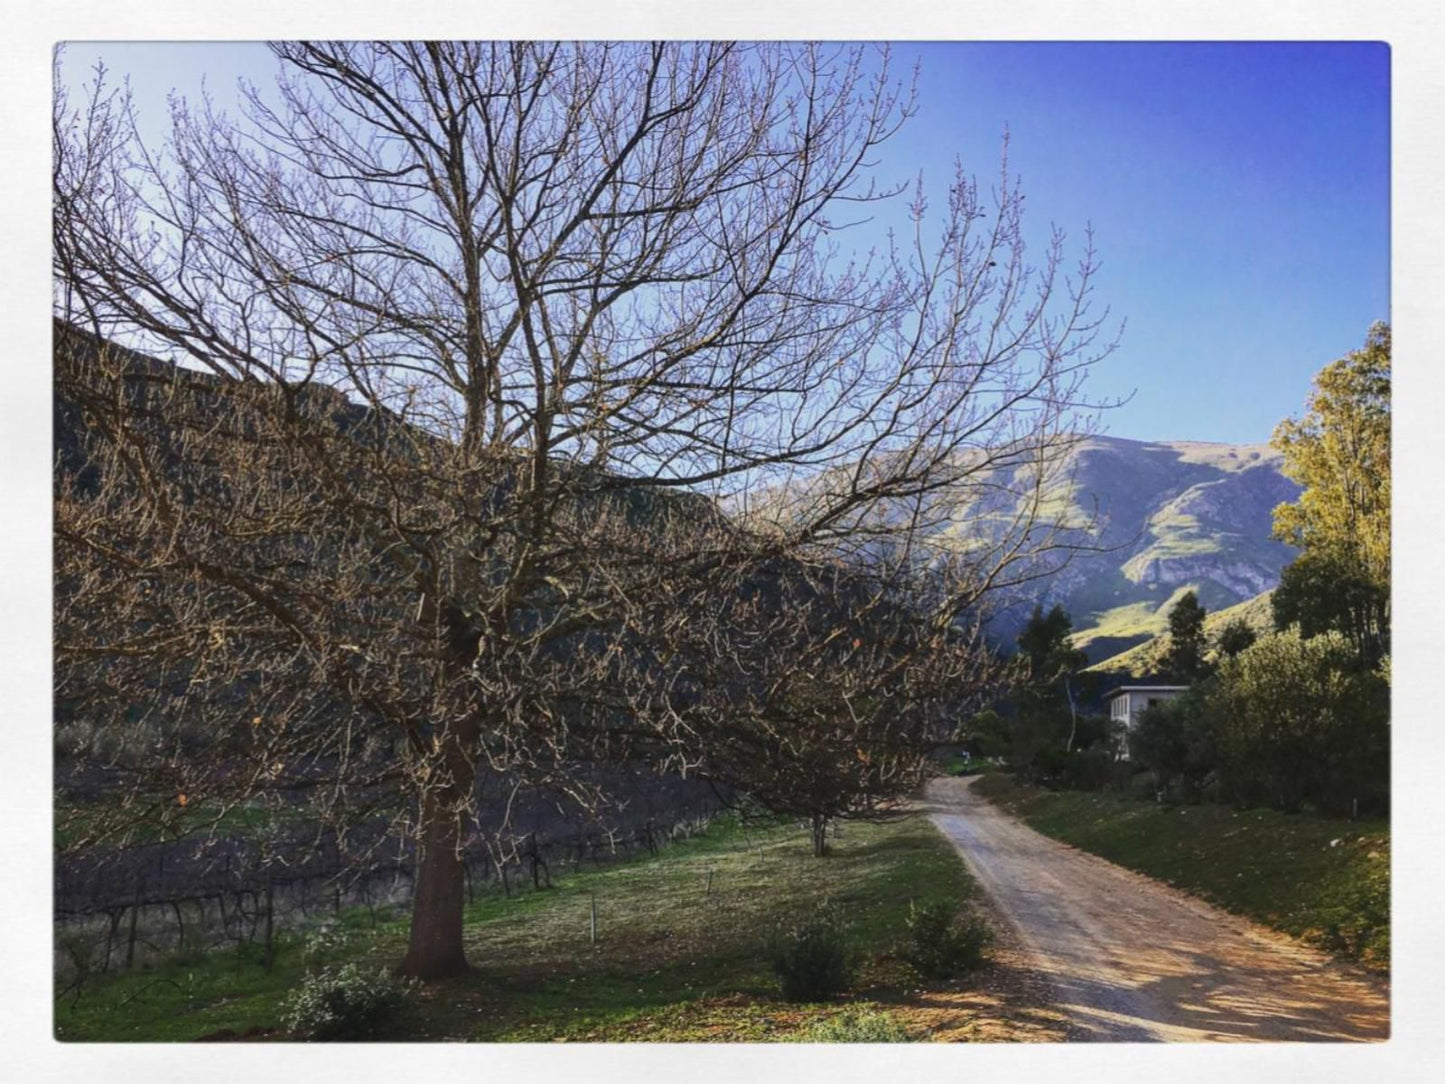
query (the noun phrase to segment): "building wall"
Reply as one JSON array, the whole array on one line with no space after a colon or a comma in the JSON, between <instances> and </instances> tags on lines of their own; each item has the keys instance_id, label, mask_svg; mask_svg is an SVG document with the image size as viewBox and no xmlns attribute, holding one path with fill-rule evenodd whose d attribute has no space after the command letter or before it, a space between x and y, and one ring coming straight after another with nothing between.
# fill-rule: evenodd
<instances>
[{"instance_id":1,"label":"building wall","mask_svg":"<svg viewBox=\"0 0 1445 1084\"><path fill-rule=\"evenodd\" d=\"M1137 724L1139 715L1144 709L1152 704L1172 699L1180 695L1178 691L1161 690L1146 692L1136 691L1118 694L1110 700L1110 711L1111 719L1127 723L1131 728Z\"/></svg>"}]
</instances>

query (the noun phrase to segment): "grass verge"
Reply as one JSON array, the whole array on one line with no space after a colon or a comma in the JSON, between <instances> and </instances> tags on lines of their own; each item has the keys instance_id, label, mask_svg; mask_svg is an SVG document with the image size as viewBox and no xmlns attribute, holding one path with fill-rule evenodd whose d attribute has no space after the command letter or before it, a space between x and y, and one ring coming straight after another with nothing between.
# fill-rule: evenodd
<instances>
[{"instance_id":1,"label":"grass verge","mask_svg":"<svg viewBox=\"0 0 1445 1084\"><path fill-rule=\"evenodd\" d=\"M885 824L848 824L826 859L813 858L807 833L794 825L759 831L724 822L653 857L567 874L553 889L481 896L468 908L466 937L475 975L422 989L379 1038L394 1040L611 1041L789 1040L816 1036L819 1023L850 1008L882 1014L914 1038L1015 1038L998 1018L1027 1008L983 991L981 979L920 984L894 953L912 899L968 899L978 891L952 849L925 818L919 817ZM248 947L94 982L78 996L57 1000L56 1033L61 1040L161 1041L219 1037L281 1038L281 1000L317 962L316 941L297 936L281 940L271 972ZM762 948L769 930L802 916L826 897L847 917L864 963L850 996L833 1004L792 1005L782 1001ZM405 948L404 918L370 927L364 911L346 914L341 934L332 934L325 961L374 967L395 964ZM592 901L596 902L598 938L591 940Z\"/></svg>"},{"instance_id":2,"label":"grass verge","mask_svg":"<svg viewBox=\"0 0 1445 1084\"><path fill-rule=\"evenodd\" d=\"M1345 821L1265 810L1240 811L1221 805L1164 806L1111 794L1053 791L1019 785L1006 775L993 774L975 783L975 790L1045 834L1202 897L1213 903L1383 973L1389 966L1389 826L1386 820Z\"/></svg>"}]
</instances>

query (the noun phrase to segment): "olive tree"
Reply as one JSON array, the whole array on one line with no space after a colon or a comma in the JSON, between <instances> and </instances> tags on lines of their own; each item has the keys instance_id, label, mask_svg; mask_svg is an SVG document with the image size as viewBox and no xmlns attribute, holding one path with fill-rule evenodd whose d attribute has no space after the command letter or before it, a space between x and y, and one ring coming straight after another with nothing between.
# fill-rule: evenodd
<instances>
[{"instance_id":1,"label":"olive tree","mask_svg":"<svg viewBox=\"0 0 1445 1084\"><path fill-rule=\"evenodd\" d=\"M877 180L873 162L915 104L874 50L828 44L299 43L273 45L283 70L273 91L244 87L237 114L177 99L165 145L146 144L127 99L96 82L80 102L57 92L53 194L58 399L82 435L56 460L56 700L97 727L130 734L124 778L130 812L284 792L324 817L387 814L416 841L418 859L406 973L426 980L464 970L462 863L480 771L590 794L579 763L638 755L675 770L697 770L726 729L738 695L717 695L754 624L718 617L758 568L847 569L877 598L907 599L911 634L854 660L852 685L829 692L835 710L906 687L907 672L965 673L966 653L949 648L959 616L1068 551L1043 499L1071 439L1089 429L1081 379L1108 347L1090 302L1095 259L1087 243L1071 267L1058 231L1034 263L1026 257L1021 192L1005 168L990 192L959 168L938 205ZM779 611L749 649L768 651L767 673L786 680L847 631ZM847 226L902 198L909 226L880 251L853 253Z\"/></svg>"}]
</instances>

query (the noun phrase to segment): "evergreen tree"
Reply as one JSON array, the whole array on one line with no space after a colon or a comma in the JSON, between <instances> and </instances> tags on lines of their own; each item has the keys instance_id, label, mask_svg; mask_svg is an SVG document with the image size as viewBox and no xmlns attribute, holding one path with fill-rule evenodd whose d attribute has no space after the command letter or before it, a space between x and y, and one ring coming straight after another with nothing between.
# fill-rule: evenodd
<instances>
[{"instance_id":1,"label":"evergreen tree","mask_svg":"<svg viewBox=\"0 0 1445 1084\"><path fill-rule=\"evenodd\" d=\"M1171 610L1169 616L1170 645L1165 658L1165 665L1171 676L1187 682L1202 676L1205 670L1203 655L1206 641L1204 629L1205 609L1199 602L1196 593L1192 590L1185 594Z\"/></svg>"},{"instance_id":2,"label":"evergreen tree","mask_svg":"<svg viewBox=\"0 0 1445 1084\"><path fill-rule=\"evenodd\" d=\"M1074 673L1088 663L1087 655L1071 643L1072 620L1062 606L1055 604L1046 614L1038 604L1017 639L1021 658L1027 662L1027 675L1018 699L1020 712L1015 744L1017 755L1030 756L1044 745L1063 738L1065 750L1072 749L1077 727L1077 713L1072 680ZM1068 728L1066 737L1061 733L1066 719Z\"/></svg>"},{"instance_id":3,"label":"evergreen tree","mask_svg":"<svg viewBox=\"0 0 1445 1084\"><path fill-rule=\"evenodd\" d=\"M1069 638L1072 631L1072 619L1061 605L1055 604L1046 615L1041 605L1036 605L1032 615L1017 639L1021 656L1027 660L1029 667L1029 682L1035 686L1046 687L1053 685L1062 674L1083 666L1087 660L1085 654L1072 646Z\"/></svg>"}]
</instances>

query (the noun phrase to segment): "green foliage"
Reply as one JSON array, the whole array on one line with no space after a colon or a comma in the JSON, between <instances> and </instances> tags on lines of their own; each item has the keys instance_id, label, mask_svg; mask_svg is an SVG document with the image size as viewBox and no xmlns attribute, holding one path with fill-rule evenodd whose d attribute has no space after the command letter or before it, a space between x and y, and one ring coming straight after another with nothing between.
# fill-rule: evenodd
<instances>
[{"instance_id":1,"label":"green foliage","mask_svg":"<svg viewBox=\"0 0 1445 1084\"><path fill-rule=\"evenodd\" d=\"M1351 637L1360 656L1372 665L1388 650L1389 626L1391 466L1391 332L1383 323L1371 327L1364 347L1328 365L1316 376L1304 418L1286 420L1277 427L1271 443L1284 454L1284 472L1305 487L1297 502L1279 506L1274 513L1274 536L1299 548L1308 565L1295 573L1285 594L1284 625L1293 611L1301 624L1320 622Z\"/></svg>"},{"instance_id":2,"label":"green foliage","mask_svg":"<svg viewBox=\"0 0 1445 1084\"><path fill-rule=\"evenodd\" d=\"M1275 629L1283 630L1297 624L1306 639L1333 630L1349 636L1361 658L1370 660L1382 649L1377 633L1389 605L1389 584L1372 581L1358 562L1329 549L1305 552L1282 571L1280 583L1271 597Z\"/></svg>"},{"instance_id":3,"label":"green foliage","mask_svg":"<svg viewBox=\"0 0 1445 1084\"><path fill-rule=\"evenodd\" d=\"M264 968L266 964L266 951L264 943L259 941L243 940L237 942L229 951L237 963L243 966Z\"/></svg>"},{"instance_id":4,"label":"green foliage","mask_svg":"<svg viewBox=\"0 0 1445 1084\"><path fill-rule=\"evenodd\" d=\"M1229 654L1222 645L1216 678L1199 683L1184 696L1154 706L1144 712L1130 735L1131 762L1152 771L1160 788L1189 802L1213 798L1290 810L1309 807L1339 814L1384 811L1388 804L1389 694L1386 672L1366 669L1349 639L1335 631L1309 638L1295 625L1283 633L1269 633Z\"/></svg>"},{"instance_id":5,"label":"green foliage","mask_svg":"<svg viewBox=\"0 0 1445 1084\"><path fill-rule=\"evenodd\" d=\"M936 900L911 907L905 927L905 941L898 955L922 977L928 979L946 979L967 971L975 970L984 964L986 947L994 940L994 933L981 917L971 912L961 912L954 901Z\"/></svg>"},{"instance_id":6,"label":"green foliage","mask_svg":"<svg viewBox=\"0 0 1445 1084\"><path fill-rule=\"evenodd\" d=\"M304 964L309 968L330 962L345 953L351 939L347 930L339 925L327 924L319 927L307 934L302 944L302 956Z\"/></svg>"},{"instance_id":7,"label":"green foliage","mask_svg":"<svg viewBox=\"0 0 1445 1084\"><path fill-rule=\"evenodd\" d=\"M800 924L776 929L768 941L767 951L772 966L779 979L784 999L795 1002L811 1002L827 1000L845 991L852 982L857 970L857 956L850 932L839 912L829 904L824 904Z\"/></svg>"},{"instance_id":8,"label":"green foliage","mask_svg":"<svg viewBox=\"0 0 1445 1084\"><path fill-rule=\"evenodd\" d=\"M1010 738L1009 722L995 710L989 709L977 714L959 728L957 738L973 758L992 758L1006 756L1009 750Z\"/></svg>"},{"instance_id":9,"label":"green foliage","mask_svg":"<svg viewBox=\"0 0 1445 1084\"><path fill-rule=\"evenodd\" d=\"M1062 677L1087 664L1086 655L1072 646L1070 639L1072 620L1062 606L1055 604L1046 615L1040 605L1036 605L1031 617L1017 638L1020 656L1028 665L1027 683L1038 688L1050 688Z\"/></svg>"},{"instance_id":10,"label":"green foliage","mask_svg":"<svg viewBox=\"0 0 1445 1084\"><path fill-rule=\"evenodd\" d=\"M1204 624L1206 613L1195 592L1191 590L1183 595L1169 613L1169 647L1164 659L1166 669L1171 676L1186 682L1195 680L1205 672L1204 654L1205 638Z\"/></svg>"},{"instance_id":11,"label":"green foliage","mask_svg":"<svg viewBox=\"0 0 1445 1084\"><path fill-rule=\"evenodd\" d=\"M856 1007L850 1007L840 1012L817 1021L800 1037L804 1042L886 1043L908 1042L910 1038L906 1029L889 1015L880 1011Z\"/></svg>"},{"instance_id":12,"label":"green foliage","mask_svg":"<svg viewBox=\"0 0 1445 1084\"><path fill-rule=\"evenodd\" d=\"M1257 633L1247 620L1242 617L1236 617L1231 619L1221 627L1215 637L1216 651L1220 657L1233 657L1253 644L1257 638Z\"/></svg>"},{"instance_id":13,"label":"green foliage","mask_svg":"<svg viewBox=\"0 0 1445 1084\"><path fill-rule=\"evenodd\" d=\"M378 1027L391 1018L404 1005L406 988L395 981L382 969L368 973L353 963L308 974L299 987L284 1000L282 1019L287 1028L305 1038L318 1041L352 1041L373 1037Z\"/></svg>"},{"instance_id":14,"label":"green foliage","mask_svg":"<svg viewBox=\"0 0 1445 1084\"><path fill-rule=\"evenodd\" d=\"M1310 939L1328 951L1381 966L1388 965L1390 950L1390 874L1386 839L1353 840L1350 850L1363 853L1354 877L1331 886L1329 891L1322 893L1314 923L1309 932Z\"/></svg>"},{"instance_id":15,"label":"green foliage","mask_svg":"<svg viewBox=\"0 0 1445 1084\"><path fill-rule=\"evenodd\" d=\"M1042 747L1037 753L1027 771L1014 773L1025 779L1046 787L1085 790L1100 790L1122 786L1126 780L1128 765L1116 756L1114 745L1111 741L1097 741L1085 749L1068 750L1057 744Z\"/></svg>"},{"instance_id":16,"label":"green foliage","mask_svg":"<svg viewBox=\"0 0 1445 1084\"><path fill-rule=\"evenodd\" d=\"M1123 735L1098 741L1086 748L1073 751L1066 766L1066 785L1076 789L1091 790L1117 789L1126 785L1130 774L1130 766L1119 755L1124 742Z\"/></svg>"},{"instance_id":17,"label":"green foliage","mask_svg":"<svg viewBox=\"0 0 1445 1084\"><path fill-rule=\"evenodd\" d=\"M1212 797L1294 811L1307 806L1331 812L1382 811L1388 803L1388 684L1380 674L1364 670L1350 642L1337 632L1306 639L1297 627L1282 633L1271 633L1221 660L1215 679L1197 685L1184 696L1148 708L1130 735L1131 759L1136 765L1151 769L1162 789L1189 802Z\"/></svg>"},{"instance_id":18,"label":"green foliage","mask_svg":"<svg viewBox=\"0 0 1445 1084\"><path fill-rule=\"evenodd\" d=\"M1217 715L1211 699L1217 689L1213 681L1196 684L1179 697L1157 703L1145 709L1129 736L1130 757L1135 765L1152 770L1159 786L1167 792L1179 785L1184 800L1197 800L1204 796L1205 781L1218 765Z\"/></svg>"},{"instance_id":19,"label":"green foliage","mask_svg":"<svg viewBox=\"0 0 1445 1084\"><path fill-rule=\"evenodd\" d=\"M1086 752L1097 748L1112 753L1116 737L1115 732L1115 723L1109 715L1096 713L1081 714L1077 717L1074 749ZM1100 694L1094 693L1083 694L1079 699L1093 699Z\"/></svg>"},{"instance_id":20,"label":"green foliage","mask_svg":"<svg viewBox=\"0 0 1445 1084\"><path fill-rule=\"evenodd\" d=\"M1219 667L1217 695L1210 699L1218 738L1219 769L1233 798L1293 810L1307 803L1324 810L1345 813L1355 807L1383 809L1388 794L1389 689L1381 675L1362 668L1352 643L1337 632L1305 639L1296 628L1265 637Z\"/></svg>"},{"instance_id":21,"label":"green foliage","mask_svg":"<svg viewBox=\"0 0 1445 1084\"><path fill-rule=\"evenodd\" d=\"M1055 604L1047 614L1038 605L1017 640L1023 672L1013 695L1015 715L1011 729L1009 758L1013 767L1027 778L1038 779L1047 774L1052 757L1072 746L1076 738L1075 691L1071 683L1076 672L1087 665L1087 655L1073 646L1070 638L1071 618L1061 606Z\"/></svg>"}]
</instances>

